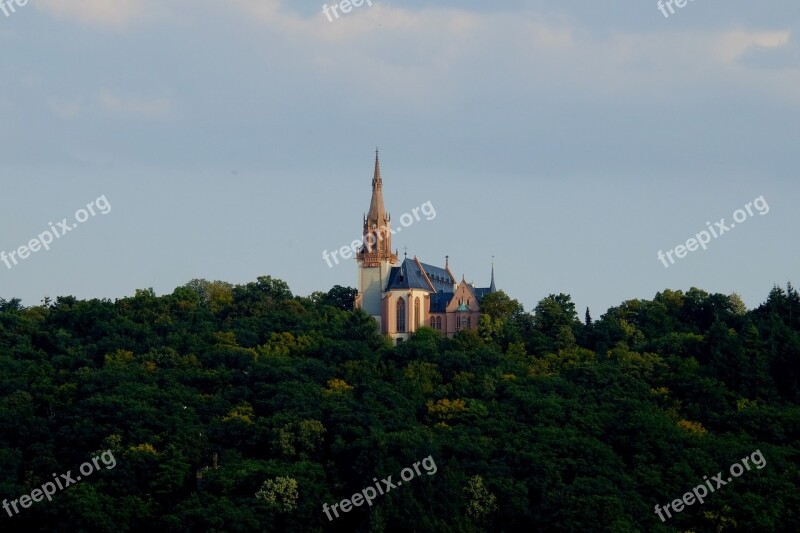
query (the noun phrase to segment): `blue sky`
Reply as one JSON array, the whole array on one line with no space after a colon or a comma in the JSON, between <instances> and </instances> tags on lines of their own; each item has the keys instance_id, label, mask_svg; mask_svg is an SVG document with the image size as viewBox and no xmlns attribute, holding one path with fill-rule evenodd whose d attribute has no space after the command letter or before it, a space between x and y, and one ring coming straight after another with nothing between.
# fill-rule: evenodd
<instances>
[{"instance_id":1,"label":"blue sky","mask_svg":"<svg viewBox=\"0 0 800 533\"><path fill-rule=\"evenodd\" d=\"M0 262L0 298L20 297L27 306L60 295L118 298L152 286L160 295L196 277L244 283L266 274L286 280L296 295L356 283L355 261L329 269L321 254L359 238L362 214L368 209L375 146L380 146L386 205L394 219L429 200L436 208L436 219L417 222L395 237L392 245L431 264L442 264L447 253L454 273L485 287L494 255L497 285L530 309L548 293L569 292L581 312L589 305L595 318L626 299L652 298L658 290L700 287L710 292L739 293L750 308L763 301L772 285L796 281L800 250L797 245L800 80L799 3L695 0L666 19L651 0L583 1L436 2L374 0L331 22L321 13L322 3L276 1L31 0L8 18L0 14L0 74L4 87L0 94L0 251L11 252L103 194L113 208L9 268ZM665 269L656 253L676 246L761 195L771 210L755 216Z\"/></svg>"}]
</instances>

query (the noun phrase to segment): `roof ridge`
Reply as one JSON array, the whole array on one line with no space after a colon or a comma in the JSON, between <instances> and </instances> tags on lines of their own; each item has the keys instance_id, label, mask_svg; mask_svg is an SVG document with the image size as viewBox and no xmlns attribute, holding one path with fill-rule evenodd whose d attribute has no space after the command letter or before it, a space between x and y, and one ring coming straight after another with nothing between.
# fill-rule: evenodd
<instances>
[{"instance_id":1,"label":"roof ridge","mask_svg":"<svg viewBox=\"0 0 800 533\"><path fill-rule=\"evenodd\" d=\"M416 256L415 254L414 256L414 260L419 268L425 280L428 284L433 292L437 292L433 284L429 278L424 268Z\"/></svg>"}]
</instances>

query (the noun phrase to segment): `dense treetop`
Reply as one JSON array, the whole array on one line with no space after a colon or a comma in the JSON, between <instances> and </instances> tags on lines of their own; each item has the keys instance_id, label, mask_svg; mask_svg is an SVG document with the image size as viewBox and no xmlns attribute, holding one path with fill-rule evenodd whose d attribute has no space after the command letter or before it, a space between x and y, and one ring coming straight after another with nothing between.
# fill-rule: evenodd
<instances>
[{"instance_id":1,"label":"dense treetop","mask_svg":"<svg viewBox=\"0 0 800 533\"><path fill-rule=\"evenodd\" d=\"M588 309L581 321L569 294L549 295L530 312L502 292L485 296L478 331L464 331L451 340L426 327L397 348L377 333L374 322L361 311L351 311L355 290L339 286L307 297L294 297L285 282L266 276L244 285L195 280L162 297L147 289L115 301L62 297L25 309L17 299L0 300L0 499L16 499L105 450L112 450L118 463L11 517L0 509L0 531L520 531L524 530L693 531L800 531L800 298L793 287L771 289L764 303L749 312L736 295L709 294L699 289L661 291L651 300L629 300L593 320ZM436 461L437 473L420 477L329 522L321 506L338 502L430 455ZM672 501L759 449L767 466L754 469L662 523L653 508Z\"/></svg>"}]
</instances>

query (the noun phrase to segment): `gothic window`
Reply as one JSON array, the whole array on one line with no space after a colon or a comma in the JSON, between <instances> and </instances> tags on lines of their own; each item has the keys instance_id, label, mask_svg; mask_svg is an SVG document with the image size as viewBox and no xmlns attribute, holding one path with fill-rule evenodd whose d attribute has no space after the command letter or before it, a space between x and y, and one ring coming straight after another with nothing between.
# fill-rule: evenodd
<instances>
[{"instance_id":1,"label":"gothic window","mask_svg":"<svg viewBox=\"0 0 800 533\"><path fill-rule=\"evenodd\" d=\"M406 332L406 315L405 302L403 298L398 298L396 309L397 313L397 332L402 333Z\"/></svg>"},{"instance_id":2,"label":"gothic window","mask_svg":"<svg viewBox=\"0 0 800 533\"><path fill-rule=\"evenodd\" d=\"M471 317L467 317L467 328L471 329Z\"/></svg>"},{"instance_id":3,"label":"gothic window","mask_svg":"<svg viewBox=\"0 0 800 533\"><path fill-rule=\"evenodd\" d=\"M437 330L441 330L442 328L441 322L441 318L442 317L438 316L436 318L436 328Z\"/></svg>"},{"instance_id":4,"label":"gothic window","mask_svg":"<svg viewBox=\"0 0 800 533\"><path fill-rule=\"evenodd\" d=\"M432 329L436 329L436 322L435 317L431 317L430 320L430 326Z\"/></svg>"},{"instance_id":5,"label":"gothic window","mask_svg":"<svg viewBox=\"0 0 800 533\"><path fill-rule=\"evenodd\" d=\"M415 311L414 309L415 316L415 331L419 329L421 321L420 306L420 301L419 297L415 297Z\"/></svg>"}]
</instances>

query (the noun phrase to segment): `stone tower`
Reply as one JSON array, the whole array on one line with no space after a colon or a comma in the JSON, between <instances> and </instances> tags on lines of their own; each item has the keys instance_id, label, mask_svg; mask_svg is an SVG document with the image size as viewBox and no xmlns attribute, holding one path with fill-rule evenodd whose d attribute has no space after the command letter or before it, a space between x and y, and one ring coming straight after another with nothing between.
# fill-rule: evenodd
<instances>
[{"instance_id":1,"label":"stone tower","mask_svg":"<svg viewBox=\"0 0 800 533\"><path fill-rule=\"evenodd\" d=\"M390 215L385 211L382 192L382 180L380 171L379 154L376 148L374 175L372 182L372 194L369 211L363 218L363 245L356 255L358 266L358 294L356 298L356 308L360 308L375 319L382 327L381 314L381 304L390 269L397 264L398 258L397 254L391 252L391 240Z\"/></svg>"}]
</instances>

